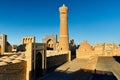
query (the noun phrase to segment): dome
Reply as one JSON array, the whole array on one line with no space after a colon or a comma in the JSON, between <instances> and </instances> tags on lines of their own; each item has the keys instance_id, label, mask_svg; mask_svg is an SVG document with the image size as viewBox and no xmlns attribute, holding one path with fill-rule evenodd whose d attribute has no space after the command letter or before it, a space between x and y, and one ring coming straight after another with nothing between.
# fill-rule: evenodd
<instances>
[{"instance_id":1,"label":"dome","mask_svg":"<svg viewBox=\"0 0 120 80\"><path fill-rule=\"evenodd\" d=\"M13 56L8 57L11 59L15 59L15 57Z\"/></svg>"},{"instance_id":2,"label":"dome","mask_svg":"<svg viewBox=\"0 0 120 80\"><path fill-rule=\"evenodd\" d=\"M0 66L7 65L7 63L5 62L0 62Z\"/></svg>"},{"instance_id":3,"label":"dome","mask_svg":"<svg viewBox=\"0 0 120 80\"><path fill-rule=\"evenodd\" d=\"M5 59L9 57L7 56L4 56L0 58Z\"/></svg>"},{"instance_id":4,"label":"dome","mask_svg":"<svg viewBox=\"0 0 120 80\"><path fill-rule=\"evenodd\" d=\"M9 58L4 59L5 62L9 62L13 61Z\"/></svg>"},{"instance_id":5,"label":"dome","mask_svg":"<svg viewBox=\"0 0 120 80\"><path fill-rule=\"evenodd\" d=\"M14 57L18 57L18 55L11 55Z\"/></svg>"},{"instance_id":6,"label":"dome","mask_svg":"<svg viewBox=\"0 0 120 80\"><path fill-rule=\"evenodd\" d=\"M0 62L4 61L2 60L4 59L0 58Z\"/></svg>"},{"instance_id":7,"label":"dome","mask_svg":"<svg viewBox=\"0 0 120 80\"><path fill-rule=\"evenodd\" d=\"M18 63L22 61L17 59L15 60L13 60L12 63Z\"/></svg>"}]
</instances>

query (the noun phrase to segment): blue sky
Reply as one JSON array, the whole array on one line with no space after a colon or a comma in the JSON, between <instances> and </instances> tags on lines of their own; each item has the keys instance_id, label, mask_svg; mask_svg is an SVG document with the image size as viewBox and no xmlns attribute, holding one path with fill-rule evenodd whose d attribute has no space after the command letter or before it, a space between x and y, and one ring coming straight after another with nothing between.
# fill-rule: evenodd
<instances>
[{"instance_id":1,"label":"blue sky","mask_svg":"<svg viewBox=\"0 0 120 80\"><path fill-rule=\"evenodd\" d=\"M61 4L65 4L69 8L68 19L69 33L69 37L70 39L74 39L77 44L81 43L82 41L86 39L92 44L107 42L113 42L119 44L120 44L120 0L0 0L0 35L1 33L9 35L8 36L8 41L12 44L20 44L23 36L35 36L37 42L42 42L42 38L47 34L57 34L59 39L59 7L63 5Z\"/></svg>"}]
</instances>

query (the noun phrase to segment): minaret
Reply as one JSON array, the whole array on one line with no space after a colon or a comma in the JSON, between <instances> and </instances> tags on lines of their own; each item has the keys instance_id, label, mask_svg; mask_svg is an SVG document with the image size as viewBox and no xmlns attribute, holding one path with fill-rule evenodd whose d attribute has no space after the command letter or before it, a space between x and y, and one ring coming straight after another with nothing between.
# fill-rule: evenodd
<instances>
[{"instance_id":1,"label":"minaret","mask_svg":"<svg viewBox=\"0 0 120 80\"><path fill-rule=\"evenodd\" d=\"M68 8L63 4L64 5L59 8L60 14L60 37L59 46L60 50L65 51L69 51L69 42L68 29Z\"/></svg>"}]
</instances>

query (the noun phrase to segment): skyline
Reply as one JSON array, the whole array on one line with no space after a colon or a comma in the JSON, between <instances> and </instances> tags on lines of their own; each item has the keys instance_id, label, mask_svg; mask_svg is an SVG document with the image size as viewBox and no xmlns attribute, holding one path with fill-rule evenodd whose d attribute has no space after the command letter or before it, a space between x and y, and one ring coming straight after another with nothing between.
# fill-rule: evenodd
<instances>
[{"instance_id":1,"label":"skyline","mask_svg":"<svg viewBox=\"0 0 120 80\"><path fill-rule=\"evenodd\" d=\"M107 42L113 42L119 44L120 44L120 36L119 38L120 30L119 32L120 26L120 4L119 6L120 1L116 0L110 0L112 1L106 0L83 0L57 0L52 1L50 0L40 0L42 1L36 0L16 0L10 0L12 1L6 0L2 0L4 1L0 1L0 11L1 9L0 16L0 34L2 33L8 35L8 42L10 42L12 44L18 44L22 43L22 37L27 36L35 36L36 38L36 42L42 42L42 37L43 39L44 35L53 34L57 34L59 41L59 30L60 26L59 19L59 7L63 5L61 4L65 4L69 9L68 16L69 38L69 40L74 39L77 44L79 44L85 40L85 39L88 40L89 43L93 44Z\"/></svg>"}]
</instances>

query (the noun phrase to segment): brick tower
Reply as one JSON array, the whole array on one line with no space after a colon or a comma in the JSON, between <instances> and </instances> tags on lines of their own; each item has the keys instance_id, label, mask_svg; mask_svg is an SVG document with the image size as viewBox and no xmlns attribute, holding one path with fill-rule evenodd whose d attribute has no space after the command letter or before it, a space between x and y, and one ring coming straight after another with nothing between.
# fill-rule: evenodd
<instances>
[{"instance_id":1,"label":"brick tower","mask_svg":"<svg viewBox=\"0 0 120 80\"><path fill-rule=\"evenodd\" d=\"M60 50L65 51L69 51L69 42L68 29L68 8L63 4L64 5L59 8L60 14L60 37L59 46Z\"/></svg>"}]
</instances>

